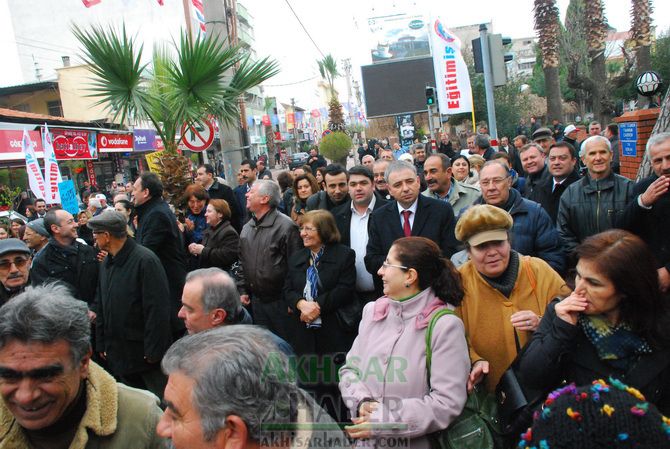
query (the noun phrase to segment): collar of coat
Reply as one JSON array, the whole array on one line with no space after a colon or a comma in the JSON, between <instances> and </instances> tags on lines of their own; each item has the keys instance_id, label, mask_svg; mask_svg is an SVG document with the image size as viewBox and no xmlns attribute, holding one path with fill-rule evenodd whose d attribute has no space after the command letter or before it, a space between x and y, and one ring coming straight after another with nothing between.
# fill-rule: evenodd
<instances>
[{"instance_id":1,"label":"collar of coat","mask_svg":"<svg viewBox=\"0 0 670 449\"><path fill-rule=\"evenodd\" d=\"M111 255L106 258L105 261L106 266L108 267L112 265L123 265L128 258L131 253L138 244L131 238L129 236L123 246L116 255L112 257Z\"/></svg>"},{"instance_id":2,"label":"collar of coat","mask_svg":"<svg viewBox=\"0 0 670 449\"><path fill-rule=\"evenodd\" d=\"M249 221L251 227L272 227L276 220L278 213L277 208L271 208L266 214L262 216L260 220L253 219Z\"/></svg>"},{"instance_id":3,"label":"collar of coat","mask_svg":"<svg viewBox=\"0 0 670 449\"><path fill-rule=\"evenodd\" d=\"M608 176L602 179L596 180L591 178L591 176L587 173L581 181L583 188L585 192L590 193L610 189L614 187L617 175L612 171Z\"/></svg>"},{"instance_id":4,"label":"collar of coat","mask_svg":"<svg viewBox=\"0 0 670 449\"><path fill-rule=\"evenodd\" d=\"M414 298L403 302L396 301L385 295L374 302L373 321L381 321L387 317L392 307L397 307L402 308L405 315L410 317L415 313L415 329L427 329L432 313L445 307L449 307L446 303L436 296L430 287L418 293Z\"/></svg>"},{"instance_id":5,"label":"collar of coat","mask_svg":"<svg viewBox=\"0 0 670 449\"><path fill-rule=\"evenodd\" d=\"M99 436L108 436L114 434L117 429L118 389L116 381L98 365L91 361L89 364L88 377L86 384L86 411L78 427L69 449L84 449L87 444L89 431ZM4 449L29 447L26 439L21 428L5 405L4 401L0 401L0 443L0 448Z\"/></svg>"}]
</instances>

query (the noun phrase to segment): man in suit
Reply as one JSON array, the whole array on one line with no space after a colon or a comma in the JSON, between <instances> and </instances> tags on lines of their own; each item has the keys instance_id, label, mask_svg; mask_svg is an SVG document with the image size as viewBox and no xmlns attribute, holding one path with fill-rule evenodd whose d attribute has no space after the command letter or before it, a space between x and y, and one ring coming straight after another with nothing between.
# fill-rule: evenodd
<instances>
[{"instance_id":1,"label":"man in suit","mask_svg":"<svg viewBox=\"0 0 670 449\"><path fill-rule=\"evenodd\" d=\"M339 206L332 210L341 238L341 243L352 248L356 254L356 290L361 300L367 302L377 298L375 291L382 288L381 283L375 285L374 280L380 280L367 272L364 261L368 239L369 220L371 213L388 203L380 194L375 191L372 172L364 166L355 166L349 170L349 195L352 202Z\"/></svg>"},{"instance_id":2,"label":"man in suit","mask_svg":"<svg viewBox=\"0 0 670 449\"><path fill-rule=\"evenodd\" d=\"M368 272L375 276L385 259L390 248L395 240L407 236L421 236L431 239L440 246L445 257L451 257L455 252L458 244L454 235L455 220L453 210L450 204L420 195L420 182L414 165L401 161L393 161L387 169L385 175L390 193L394 199L384 206L373 212L370 218L369 231L369 239L366 251L365 264Z\"/></svg>"},{"instance_id":3,"label":"man in suit","mask_svg":"<svg viewBox=\"0 0 670 449\"><path fill-rule=\"evenodd\" d=\"M248 222L251 216L247 207L247 202L246 195L250 190L257 177L257 167L255 162L245 158L240 165L239 174L242 184L237 187L233 190L237 204L242 227Z\"/></svg>"},{"instance_id":4,"label":"man in suit","mask_svg":"<svg viewBox=\"0 0 670 449\"><path fill-rule=\"evenodd\" d=\"M209 195L210 199L224 199L228 204L231 211L231 216L230 221L235 230L239 233L242 227L239 213L240 209L232 189L228 186L218 180L214 175L214 169L212 165L208 164L203 164L198 167L195 181L206 189Z\"/></svg>"}]
</instances>

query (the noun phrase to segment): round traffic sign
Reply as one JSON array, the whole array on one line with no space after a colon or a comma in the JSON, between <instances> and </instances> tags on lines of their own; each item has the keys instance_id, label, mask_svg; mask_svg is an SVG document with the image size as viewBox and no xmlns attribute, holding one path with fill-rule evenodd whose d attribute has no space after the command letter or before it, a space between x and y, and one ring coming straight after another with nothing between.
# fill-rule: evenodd
<instances>
[{"instance_id":1,"label":"round traffic sign","mask_svg":"<svg viewBox=\"0 0 670 449\"><path fill-rule=\"evenodd\" d=\"M186 123L181 127L182 142L187 149L196 152L201 152L210 147L214 139L214 128L210 120L205 120L203 121L198 121L191 124Z\"/></svg>"}]
</instances>

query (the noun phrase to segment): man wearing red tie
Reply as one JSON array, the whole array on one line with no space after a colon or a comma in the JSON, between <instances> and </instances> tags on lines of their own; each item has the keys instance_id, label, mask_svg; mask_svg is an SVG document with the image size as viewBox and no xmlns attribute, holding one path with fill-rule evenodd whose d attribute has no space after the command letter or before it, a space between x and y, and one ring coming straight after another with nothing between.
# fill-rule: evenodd
<instances>
[{"instance_id":1,"label":"man wearing red tie","mask_svg":"<svg viewBox=\"0 0 670 449\"><path fill-rule=\"evenodd\" d=\"M433 199L420 194L420 181L414 165L401 161L393 161L386 170L385 175L389 191L394 200L373 212L370 217L369 228L369 237L365 259L366 270L376 277L377 272L386 258L388 251L395 240L407 236L420 236L428 238L438 244L446 257L450 257L457 249L457 242L454 236L455 219L452 207L449 203Z\"/></svg>"}]
</instances>

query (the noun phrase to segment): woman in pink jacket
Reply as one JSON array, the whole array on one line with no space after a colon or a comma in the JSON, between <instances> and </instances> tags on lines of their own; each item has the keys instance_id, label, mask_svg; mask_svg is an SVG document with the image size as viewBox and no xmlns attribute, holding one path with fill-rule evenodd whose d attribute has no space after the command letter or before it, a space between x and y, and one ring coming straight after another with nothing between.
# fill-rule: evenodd
<instances>
[{"instance_id":1,"label":"woman in pink jacket","mask_svg":"<svg viewBox=\"0 0 670 449\"><path fill-rule=\"evenodd\" d=\"M420 237L410 237L397 240L390 249L386 260L379 271L384 287L384 296L364 308L358 336L348 354L346 363L339 371L342 397L351 412L353 425L346 428L349 436L357 441L357 447L388 447L399 442L381 440L406 439L412 449L429 448L428 434L447 428L461 413L467 398L466 386L470 365L463 324L456 315L445 315L438 319L434 327L431 341L432 361L429 388L426 364L426 345L425 336L432 314L445 307L453 310L462 301L463 293L459 274L450 261L442 256L439 248L433 241Z\"/></svg>"}]
</instances>

